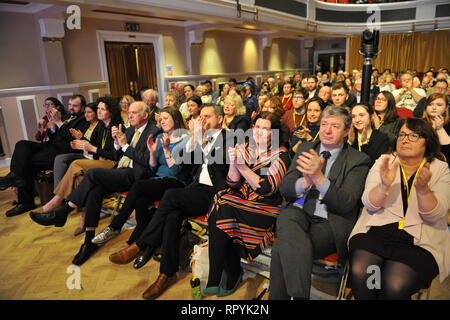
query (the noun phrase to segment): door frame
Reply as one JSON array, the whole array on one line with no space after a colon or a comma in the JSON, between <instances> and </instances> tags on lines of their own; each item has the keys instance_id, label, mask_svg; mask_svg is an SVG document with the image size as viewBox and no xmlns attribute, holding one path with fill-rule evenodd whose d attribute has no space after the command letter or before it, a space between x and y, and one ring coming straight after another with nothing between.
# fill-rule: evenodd
<instances>
[{"instance_id":1,"label":"door frame","mask_svg":"<svg viewBox=\"0 0 450 320\"><path fill-rule=\"evenodd\" d=\"M164 92L168 91L165 87L164 70L165 63L164 61L163 38L161 34L140 33L130 32L113 31L97 30L97 36L98 50L101 70L102 80L108 82L108 91L111 92L110 89L108 72L105 48L105 42L109 42L140 43L148 43L153 45L155 52L155 59L157 83L158 83L159 105L161 105L161 101L164 101Z\"/></svg>"},{"instance_id":2,"label":"door frame","mask_svg":"<svg viewBox=\"0 0 450 320\"><path fill-rule=\"evenodd\" d=\"M321 54L328 54L343 53L344 57L346 56L346 49L327 49L323 50L316 50L314 51L313 66L313 71L318 62L318 55Z\"/></svg>"}]
</instances>

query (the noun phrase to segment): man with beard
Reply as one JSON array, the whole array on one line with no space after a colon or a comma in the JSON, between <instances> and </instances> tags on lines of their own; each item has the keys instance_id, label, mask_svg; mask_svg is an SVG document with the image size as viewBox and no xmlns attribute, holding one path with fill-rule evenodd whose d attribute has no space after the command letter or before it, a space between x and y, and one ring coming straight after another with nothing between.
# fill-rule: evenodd
<instances>
[{"instance_id":1,"label":"man with beard","mask_svg":"<svg viewBox=\"0 0 450 320\"><path fill-rule=\"evenodd\" d=\"M22 140L16 143L14 151L11 160L10 173L4 177L0 177L0 190L4 190L10 187L18 187L18 204L13 208L6 212L6 216L11 217L24 213L35 208L34 195L34 178L37 172L44 170L50 170L53 168L54 160L57 155L65 153L79 152L71 148L70 143L74 139L70 133L70 129L80 129L86 126L86 122L83 116L86 99L81 95L74 95L69 99L68 108L68 115L65 119L61 117L61 113L53 108L48 111L48 117L52 125L51 131L49 135L50 140L45 144L27 140Z\"/></svg>"}]
</instances>

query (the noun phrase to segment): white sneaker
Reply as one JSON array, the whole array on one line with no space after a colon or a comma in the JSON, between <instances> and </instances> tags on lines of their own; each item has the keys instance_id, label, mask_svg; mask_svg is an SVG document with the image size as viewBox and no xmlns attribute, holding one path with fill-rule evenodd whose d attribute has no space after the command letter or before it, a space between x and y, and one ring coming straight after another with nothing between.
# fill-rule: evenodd
<instances>
[{"instance_id":1,"label":"white sneaker","mask_svg":"<svg viewBox=\"0 0 450 320\"><path fill-rule=\"evenodd\" d=\"M100 245L104 244L110 240L114 238L120 234L120 231L115 231L111 228L109 227L107 227L104 229L90 241L95 244Z\"/></svg>"}]
</instances>

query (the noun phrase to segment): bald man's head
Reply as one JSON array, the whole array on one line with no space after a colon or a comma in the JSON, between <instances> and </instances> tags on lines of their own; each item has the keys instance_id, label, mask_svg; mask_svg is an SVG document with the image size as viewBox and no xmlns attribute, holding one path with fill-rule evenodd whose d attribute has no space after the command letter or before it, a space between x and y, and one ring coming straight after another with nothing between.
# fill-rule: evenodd
<instances>
[{"instance_id":1,"label":"bald man's head","mask_svg":"<svg viewBox=\"0 0 450 320\"><path fill-rule=\"evenodd\" d=\"M146 124L148 120L150 112L149 106L144 103L145 102L140 101L136 101L131 104L128 111L128 118L131 126L134 126L135 128L139 128Z\"/></svg>"}]
</instances>

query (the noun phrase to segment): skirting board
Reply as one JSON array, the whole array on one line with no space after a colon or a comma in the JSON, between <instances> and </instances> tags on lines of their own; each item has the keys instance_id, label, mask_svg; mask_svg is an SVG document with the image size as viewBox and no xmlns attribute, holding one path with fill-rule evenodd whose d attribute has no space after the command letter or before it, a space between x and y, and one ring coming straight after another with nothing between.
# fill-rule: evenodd
<instances>
[{"instance_id":1,"label":"skirting board","mask_svg":"<svg viewBox=\"0 0 450 320\"><path fill-rule=\"evenodd\" d=\"M0 168L10 167L8 166L10 166L11 158L9 157L7 158L0 158Z\"/></svg>"}]
</instances>

